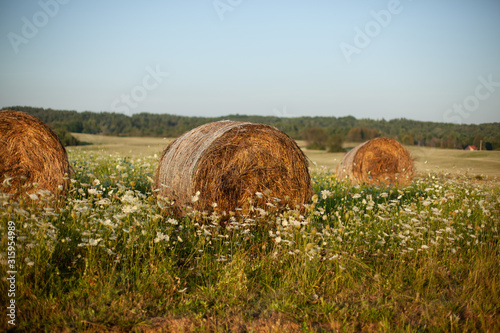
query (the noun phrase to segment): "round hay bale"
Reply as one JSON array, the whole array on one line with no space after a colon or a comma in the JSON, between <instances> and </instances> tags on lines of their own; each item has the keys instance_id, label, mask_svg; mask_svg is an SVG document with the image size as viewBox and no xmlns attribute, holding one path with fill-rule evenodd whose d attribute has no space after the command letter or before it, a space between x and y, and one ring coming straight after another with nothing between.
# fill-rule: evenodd
<instances>
[{"instance_id":1,"label":"round hay bale","mask_svg":"<svg viewBox=\"0 0 500 333\"><path fill-rule=\"evenodd\" d=\"M408 150L395 140L390 138L376 138L365 142L357 146L346 154L337 167L336 172L338 179L345 178L356 184L383 185L407 185L411 183L414 177L415 170L413 161Z\"/></svg>"},{"instance_id":2,"label":"round hay bale","mask_svg":"<svg viewBox=\"0 0 500 333\"><path fill-rule=\"evenodd\" d=\"M271 203L281 209L287 206L292 209L301 208L310 200L312 192L311 180L308 169L308 160L296 143L286 134L272 126L236 121L220 121L206 124L187 132L169 144L163 152L157 171L154 185L157 195L173 200L174 213L180 215L190 210L214 212L221 214L239 211L244 214L249 214L252 206L267 208L266 203Z\"/></svg>"},{"instance_id":3,"label":"round hay bale","mask_svg":"<svg viewBox=\"0 0 500 333\"><path fill-rule=\"evenodd\" d=\"M7 111L0 111L0 192L10 193L16 196L23 193L35 192L39 190L46 190L56 194L66 191L70 181L69 177L72 171L68 160L66 151L58 137L50 128L39 119L20 111ZM30 187L34 183L38 183L36 187ZM63 185L63 191L60 190L59 185Z\"/></svg>"}]
</instances>

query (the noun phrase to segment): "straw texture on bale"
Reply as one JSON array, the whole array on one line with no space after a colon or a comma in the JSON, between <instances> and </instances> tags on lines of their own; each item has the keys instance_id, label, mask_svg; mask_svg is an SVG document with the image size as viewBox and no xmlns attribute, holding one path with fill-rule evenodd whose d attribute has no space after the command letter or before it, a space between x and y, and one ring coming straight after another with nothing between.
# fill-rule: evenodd
<instances>
[{"instance_id":1,"label":"straw texture on bale","mask_svg":"<svg viewBox=\"0 0 500 333\"><path fill-rule=\"evenodd\" d=\"M294 140L276 128L267 125L233 121L220 121L203 125L187 132L175 140L163 151L158 168L154 185L159 195L174 200L174 212L179 215L191 209L202 211L214 211L218 213L239 212L249 214L252 205L264 206L269 202L280 208L287 206L294 210L297 206L301 209L310 199L312 191L307 159Z\"/></svg>"},{"instance_id":2,"label":"straw texture on bale","mask_svg":"<svg viewBox=\"0 0 500 333\"><path fill-rule=\"evenodd\" d=\"M68 161L66 150L56 134L47 125L37 118L20 111L7 111L0 111L0 192L11 193L17 195L27 190L28 193L40 190L48 190L55 194L64 192L69 184L69 179L72 169ZM36 189L31 187L32 183L37 183ZM63 191L59 190L59 185L63 185ZM23 189L23 185L28 186Z\"/></svg>"},{"instance_id":3,"label":"straw texture on bale","mask_svg":"<svg viewBox=\"0 0 500 333\"><path fill-rule=\"evenodd\" d=\"M408 150L395 140L390 138L377 138L364 142L348 152L337 167L336 173L338 179L346 178L353 183L358 184L382 185L386 186L391 185L407 185L411 183L414 177L415 170L413 161Z\"/></svg>"}]
</instances>

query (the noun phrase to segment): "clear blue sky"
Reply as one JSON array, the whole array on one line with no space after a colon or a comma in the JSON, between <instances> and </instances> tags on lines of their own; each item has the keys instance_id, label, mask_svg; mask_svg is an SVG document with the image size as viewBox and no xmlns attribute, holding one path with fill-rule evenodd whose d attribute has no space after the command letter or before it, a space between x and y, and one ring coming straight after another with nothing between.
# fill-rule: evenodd
<instances>
[{"instance_id":1,"label":"clear blue sky","mask_svg":"<svg viewBox=\"0 0 500 333\"><path fill-rule=\"evenodd\" d=\"M165 113L194 116L218 116L238 113L281 116L354 116L358 118L382 119L405 118L428 121L464 123L500 122L500 0L425 0L377 1L317 0L203 0L124 1L42 0L38 1L1 1L0 6L0 106L23 105L61 109L122 112L129 115L140 112Z\"/></svg>"}]
</instances>

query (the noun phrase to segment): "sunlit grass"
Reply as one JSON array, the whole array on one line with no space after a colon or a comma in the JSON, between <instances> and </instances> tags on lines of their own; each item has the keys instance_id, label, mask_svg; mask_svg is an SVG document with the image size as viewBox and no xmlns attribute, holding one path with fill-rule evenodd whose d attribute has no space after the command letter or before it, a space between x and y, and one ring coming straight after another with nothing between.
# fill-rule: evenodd
<instances>
[{"instance_id":1,"label":"sunlit grass","mask_svg":"<svg viewBox=\"0 0 500 333\"><path fill-rule=\"evenodd\" d=\"M404 188L387 188L355 186L340 182L330 173L317 171L313 175L315 194L304 214L294 211L277 213L270 201L267 210L256 208L256 217L236 216L221 224L217 216L198 211L180 218L170 215L168 198L157 203L150 187L158 157L129 158L90 151L72 151L69 156L76 172L72 178L72 188L63 204L50 205L53 201L49 193L39 192L35 201L47 202L40 204L27 201L15 202L5 196L1 198L0 226L2 232L0 265L6 267L7 221L15 221L17 236L16 280L17 328L28 330L126 330L153 325L153 318L183 319L185 329L212 330L216 327L238 330L241 325L253 327L251 323L275 324L275 318L305 330L366 330L370 331L467 330L492 331L500 329L500 266L499 261L500 189L496 181L478 183L465 178L440 174L421 174L412 185ZM2 299L7 300L5 270L1 269L0 291ZM2 328L7 324L3 315Z\"/></svg>"}]
</instances>

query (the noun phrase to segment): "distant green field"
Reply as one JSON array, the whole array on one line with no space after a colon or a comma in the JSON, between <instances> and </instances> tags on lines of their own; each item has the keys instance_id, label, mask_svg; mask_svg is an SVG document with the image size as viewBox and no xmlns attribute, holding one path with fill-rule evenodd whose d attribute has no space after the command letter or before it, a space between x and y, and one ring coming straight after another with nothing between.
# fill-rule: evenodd
<instances>
[{"instance_id":1,"label":"distant green field","mask_svg":"<svg viewBox=\"0 0 500 333\"><path fill-rule=\"evenodd\" d=\"M409 146L409 149L415 161L417 172L422 173L435 172L461 174L467 174L472 177L481 176L500 176L500 151L469 151ZM74 133L73 135L81 141L91 143L92 145L73 148L72 149L87 151L102 151L110 154L117 153L135 157L143 157L158 154L158 156L173 138L124 137L112 137L108 136ZM345 153L328 153L324 151L311 150L305 149L305 141L298 141L299 145L312 162L312 167L325 167L329 170L335 170L335 169ZM346 146L351 149L355 144L349 143Z\"/></svg>"}]
</instances>

